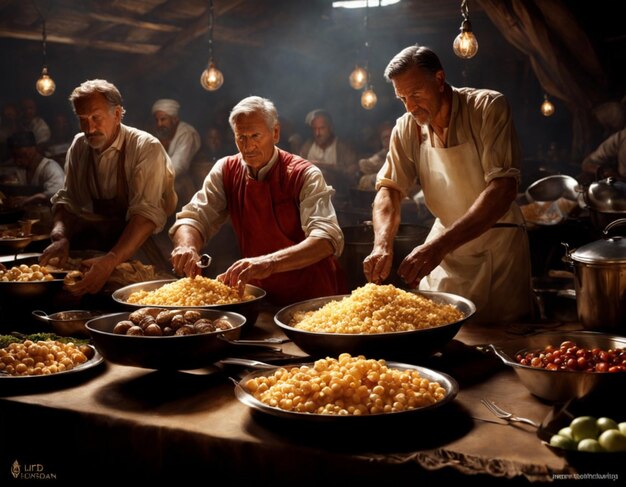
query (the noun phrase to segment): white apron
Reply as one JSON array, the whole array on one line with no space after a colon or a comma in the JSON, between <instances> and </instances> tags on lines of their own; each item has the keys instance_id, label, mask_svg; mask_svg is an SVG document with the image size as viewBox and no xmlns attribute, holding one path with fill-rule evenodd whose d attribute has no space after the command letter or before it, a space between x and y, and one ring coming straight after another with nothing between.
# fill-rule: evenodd
<instances>
[{"instance_id":1,"label":"white apron","mask_svg":"<svg viewBox=\"0 0 626 487\"><path fill-rule=\"evenodd\" d=\"M477 311L474 320L482 322L510 322L528 314L531 309L531 276L528 240L519 208L514 202L509 211L499 220L498 224L507 224L511 226L494 227L475 239L463 245L446 256L440 265L420 282L419 289L449 292L468 298L476 305ZM426 240L429 241L441 233L448 226L463 216L485 188L484 172L475 145L468 143L448 148L434 148L428 128L422 128L422 142L420 146L419 176L427 207L437 218Z\"/></svg>"}]
</instances>

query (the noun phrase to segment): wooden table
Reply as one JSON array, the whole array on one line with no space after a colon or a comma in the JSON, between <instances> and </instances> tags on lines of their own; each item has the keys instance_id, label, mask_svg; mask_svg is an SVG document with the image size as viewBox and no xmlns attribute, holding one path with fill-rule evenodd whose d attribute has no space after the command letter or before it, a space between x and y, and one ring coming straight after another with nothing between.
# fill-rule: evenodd
<instances>
[{"instance_id":1,"label":"wooden table","mask_svg":"<svg viewBox=\"0 0 626 487\"><path fill-rule=\"evenodd\" d=\"M358 427L305 423L264 416L237 401L229 377L238 370L212 368L183 372L160 372L105 363L82 374L45 384L26 379L19 384L0 382L0 479L14 480L9 469L16 459L23 469L32 465L48 475L53 474L61 484L82 479L90 483L94 480L169 480L200 479L211 484L222 472L233 486L248 481L258 485L314 485L344 482L348 485L405 482L462 481L469 475L486 486L508 479L508 483L551 482L554 474L571 474L575 471L540 442L532 425L509 425L495 418L479 403L482 398L490 398L503 407L540 423L552 407L529 394L512 371L496 359L475 349L473 345L515 338L522 327L485 329L468 323L441 353L421 363L454 376L461 386L456 400L430 414L418 414L401 421L376 421ZM272 323L274 308L263 309L252 332L253 337L281 336L280 330ZM304 355L294 344L286 343L282 351L295 355Z\"/></svg>"}]
</instances>

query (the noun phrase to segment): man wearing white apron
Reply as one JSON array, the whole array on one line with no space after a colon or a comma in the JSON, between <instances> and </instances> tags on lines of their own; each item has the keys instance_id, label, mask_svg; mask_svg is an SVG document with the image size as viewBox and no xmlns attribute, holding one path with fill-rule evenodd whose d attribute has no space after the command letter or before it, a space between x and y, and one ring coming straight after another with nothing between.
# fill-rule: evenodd
<instances>
[{"instance_id":1,"label":"man wearing white apron","mask_svg":"<svg viewBox=\"0 0 626 487\"><path fill-rule=\"evenodd\" d=\"M392 82L396 94L408 112L398 119L391 138L389 154L377 177L377 193L373 210L375 237L373 252L364 260L364 272L370 282L382 282L390 275L393 256L393 243L400 221L400 203L408 188L416 181L422 186L426 203L436 220L425 243L415 248L399 266L398 273L410 287L455 293L473 301L477 308L475 321L490 322L514 321L528 315L531 309L530 262L528 241L521 212L515 202L519 177L520 150L508 103L503 95L494 91L451 87L445 80L445 74L437 55L426 47L410 46L392 58L385 71L386 78Z\"/></svg>"}]
</instances>

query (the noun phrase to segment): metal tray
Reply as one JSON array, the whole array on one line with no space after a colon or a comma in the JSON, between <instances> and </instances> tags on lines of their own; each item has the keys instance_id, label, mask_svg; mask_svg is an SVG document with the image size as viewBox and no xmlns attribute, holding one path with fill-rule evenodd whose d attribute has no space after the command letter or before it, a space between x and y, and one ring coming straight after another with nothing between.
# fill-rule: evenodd
<instances>
[{"instance_id":1,"label":"metal tray","mask_svg":"<svg viewBox=\"0 0 626 487\"><path fill-rule=\"evenodd\" d=\"M296 420L310 422L347 424L368 424L375 420L406 417L413 417L437 409L453 400L459 392L459 386L455 379L448 375L425 367L395 362L386 362L389 368L404 370L417 370L423 378L440 383L446 391L446 396L440 401L432 405L405 411L362 416L348 415L344 416L334 415L325 415L313 413L304 413L284 410L279 408L270 406L260 401L247 391L244 384L249 380L258 377L272 375L277 369L305 366L312 366L313 362L307 362L274 367L249 373L235 383L235 395L239 401L256 411L272 416L288 420Z\"/></svg>"}]
</instances>

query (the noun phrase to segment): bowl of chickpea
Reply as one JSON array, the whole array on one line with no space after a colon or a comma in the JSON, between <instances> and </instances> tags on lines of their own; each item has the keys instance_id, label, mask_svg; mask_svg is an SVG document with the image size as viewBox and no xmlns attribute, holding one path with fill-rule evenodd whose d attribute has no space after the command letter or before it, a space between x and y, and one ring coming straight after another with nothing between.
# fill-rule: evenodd
<instances>
[{"instance_id":1,"label":"bowl of chickpea","mask_svg":"<svg viewBox=\"0 0 626 487\"><path fill-rule=\"evenodd\" d=\"M22 264L7 268L0 264L0 295L4 298L33 298L51 294L63 288L63 279L58 279L44 267L37 264L28 265Z\"/></svg>"},{"instance_id":2,"label":"bowl of chickpea","mask_svg":"<svg viewBox=\"0 0 626 487\"><path fill-rule=\"evenodd\" d=\"M548 402L562 402L587 396L592 392L597 393L603 390L620 390L626 382L626 337L590 331L550 331L522 338L515 339L499 344L491 344L490 347L503 363L512 367L522 384L534 395Z\"/></svg>"},{"instance_id":3,"label":"bowl of chickpea","mask_svg":"<svg viewBox=\"0 0 626 487\"><path fill-rule=\"evenodd\" d=\"M434 410L452 401L458 393L458 383L448 375L425 367L342 353L336 357L328 357L312 362L280 366L270 366L257 362L254 366L262 369L246 374L235 386L235 394L239 401L256 411L273 416L317 422L334 422L351 423L363 421L363 417L369 417L368 422L374 417L403 417Z\"/></svg>"}]
</instances>

